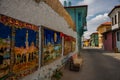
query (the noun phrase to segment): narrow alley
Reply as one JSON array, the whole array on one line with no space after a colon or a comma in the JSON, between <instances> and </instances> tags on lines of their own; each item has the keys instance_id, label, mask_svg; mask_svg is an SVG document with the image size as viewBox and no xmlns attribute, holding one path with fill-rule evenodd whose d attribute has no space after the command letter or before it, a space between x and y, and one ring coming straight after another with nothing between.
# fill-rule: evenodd
<instances>
[{"instance_id":1,"label":"narrow alley","mask_svg":"<svg viewBox=\"0 0 120 80\"><path fill-rule=\"evenodd\" d=\"M80 0L0 0L0 80L120 80L120 0ZM116 52L114 53L108 53L110 52Z\"/></svg>"},{"instance_id":2,"label":"narrow alley","mask_svg":"<svg viewBox=\"0 0 120 80\"><path fill-rule=\"evenodd\" d=\"M84 62L82 67L80 71L79 72L71 71L70 70L65 68L64 70L63 68L63 72L64 74L61 80L120 80L120 54L118 53L112 53L106 52L102 50L98 49L85 49L81 51L81 55L83 56Z\"/></svg>"}]
</instances>

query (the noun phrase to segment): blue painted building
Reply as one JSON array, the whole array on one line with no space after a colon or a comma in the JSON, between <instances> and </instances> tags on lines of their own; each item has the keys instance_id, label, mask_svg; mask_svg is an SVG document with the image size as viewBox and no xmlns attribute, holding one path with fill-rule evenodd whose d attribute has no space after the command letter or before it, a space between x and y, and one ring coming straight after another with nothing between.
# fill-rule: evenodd
<instances>
[{"instance_id":1,"label":"blue painted building","mask_svg":"<svg viewBox=\"0 0 120 80\"><path fill-rule=\"evenodd\" d=\"M70 14L76 25L77 38L78 40L77 39L78 49L79 53L81 48L82 44L81 46L81 41L84 31L88 30L87 29L87 20L86 22L87 12L88 6L86 5L75 6L71 6L71 5L70 3L68 7L65 7L65 8L69 14Z\"/></svg>"}]
</instances>

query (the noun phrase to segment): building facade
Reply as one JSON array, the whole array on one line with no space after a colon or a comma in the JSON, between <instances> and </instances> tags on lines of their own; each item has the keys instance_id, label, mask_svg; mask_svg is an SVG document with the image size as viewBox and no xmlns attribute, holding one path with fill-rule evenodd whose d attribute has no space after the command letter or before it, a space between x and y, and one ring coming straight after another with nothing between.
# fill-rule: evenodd
<instances>
[{"instance_id":1,"label":"building facade","mask_svg":"<svg viewBox=\"0 0 120 80\"><path fill-rule=\"evenodd\" d=\"M98 37L98 33L96 31L94 34L93 32L90 36L90 46L93 47L98 47L99 43Z\"/></svg>"},{"instance_id":2,"label":"building facade","mask_svg":"<svg viewBox=\"0 0 120 80\"><path fill-rule=\"evenodd\" d=\"M107 32L105 31L111 30L111 22L104 22L106 23L102 23L97 29L99 38L99 48L103 48L103 37L102 33Z\"/></svg>"},{"instance_id":3,"label":"building facade","mask_svg":"<svg viewBox=\"0 0 120 80\"><path fill-rule=\"evenodd\" d=\"M114 35L113 37L113 33L110 29L110 31L107 31L103 33L103 42L104 50L113 52L114 51L114 47L116 47L112 44L114 44L113 40L114 41L113 39Z\"/></svg>"},{"instance_id":4,"label":"building facade","mask_svg":"<svg viewBox=\"0 0 120 80\"><path fill-rule=\"evenodd\" d=\"M78 50L79 50L81 49L82 45L82 37L85 30L86 32L87 28L87 24L86 20L87 14L87 5L82 5L80 6L65 6L65 8L71 16L74 22L75 22L77 35L77 40L78 38L77 42L78 46ZM81 51L79 51L79 52L80 52Z\"/></svg>"},{"instance_id":5,"label":"building facade","mask_svg":"<svg viewBox=\"0 0 120 80\"><path fill-rule=\"evenodd\" d=\"M90 39L87 39L83 41L83 47L89 47L90 45Z\"/></svg>"},{"instance_id":6,"label":"building facade","mask_svg":"<svg viewBox=\"0 0 120 80\"><path fill-rule=\"evenodd\" d=\"M76 43L76 36L77 34L75 30L75 25L72 19L62 5L58 0L52 1L54 0L23 0L25 1L17 0L11 0L13 1L8 0L4 1L5 0L1 0L0 3L0 54L0 60L1 58L0 65L0 79L7 80L51 80L51 77L56 70L63 66L65 62L73 53L78 52L76 49L77 48Z\"/></svg>"},{"instance_id":7,"label":"building facade","mask_svg":"<svg viewBox=\"0 0 120 80\"><path fill-rule=\"evenodd\" d=\"M118 5L116 6L112 9L108 15L110 17L112 24L112 31L114 31L116 36L116 40L115 38L116 42L116 48L119 53L120 51L120 5Z\"/></svg>"}]
</instances>

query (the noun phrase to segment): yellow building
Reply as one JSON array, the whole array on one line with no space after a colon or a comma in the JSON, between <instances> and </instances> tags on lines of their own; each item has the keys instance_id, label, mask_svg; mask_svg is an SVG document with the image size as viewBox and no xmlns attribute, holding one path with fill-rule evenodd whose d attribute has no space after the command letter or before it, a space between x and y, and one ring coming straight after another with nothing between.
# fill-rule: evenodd
<instances>
[{"instance_id":1,"label":"yellow building","mask_svg":"<svg viewBox=\"0 0 120 80\"><path fill-rule=\"evenodd\" d=\"M90 43L90 40L88 39L86 39L83 44L84 44L84 47L88 47Z\"/></svg>"},{"instance_id":2,"label":"yellow building","mask_svg":"<svg viewBox=\"0 0 120 80\"><path fill-rule=\"evenodd\" d=\"M99 26L98 25L97 32L98 30L99 43L99 48L102 48L103 46L103 37L102 33L103 33L111 29L111 22L106 22L104 23Z\"/></svg>"}]
</instances>

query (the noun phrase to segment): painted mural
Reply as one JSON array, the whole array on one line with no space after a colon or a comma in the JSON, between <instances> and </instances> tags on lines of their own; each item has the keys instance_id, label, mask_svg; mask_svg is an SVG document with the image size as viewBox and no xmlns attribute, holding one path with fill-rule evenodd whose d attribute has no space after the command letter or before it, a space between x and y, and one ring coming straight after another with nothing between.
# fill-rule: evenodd
<instances>
[{"instance_id":1,"label":"painted mural","mask_svg":"<svg viewBox=\"0 0 120 80\"><path fill-rule=\"evenodd\" d=\"M5 79L5 76L6 78L10 70L10 44L11 32L11 28L10 27L5 25L0 22L0 80L3 79Z\"/></svg>"},{"instance_id":2,"label":"painted mural","mask_svg":"<svg viewBox=\"0 0 120 80\"><path fill-rule=\"evenodd\" d=\"M62 50L62 45L61 47L62 41L60 36L60 32L59 32L45 28L44 27L42 32L44 36L42 36L43 38L43 43L44 41L43 46L42 61L42 65L44 65L50 63L56 59L61 56Z\"/></svg>"},{"instance_id":3,"label":"painted mural","mask_svg":"<svg viewBox=\"0 0 120 80\"><path fill-rule=\"evenodd\" d=\"M34 69L38 67L38 48L36 44L36 36L37 32L35 32L32 30L24 28L20 29L16 29L15 31L16 33L15 36L15 40L14 55L14 61L13 72L18 75L15 76L19 77L24 76L33 72Z\"/></svg>"},{"instance_id":4,"label":"painted mural","mask_svg":"<svg viewBox=\"0 0 120 80\"><path fill-rule=\"evenodd\" d=\"M66 55L70 53L71 51L72 53L71 49L72 51L72 45L71 41L64 41L64 55Z\"/></svg>"},{"instance_id":5,"label":"painted mural","mask_svg":"<svg viewBox=\"0 0 120 80\"><path fill-rule=\"evenodd\" d=\"M64 34L64 53L62 54L67 55L71 52L75 51L76 47L76 42L75 38L74 38L70 36L68 36Z\"/></svg>"},{"instance_id":6,"label":"painted mural","mask_svg":"<svg viewBox=\"0 0 120 80\"><path fill-rule=\"evenodd\" d=\"M2 64L6 61L9 60L10 60L10 56L7 51L9 51L10 51L10 50L8 50L9 48L9 38L12 38L11 44L11 68L9 69L11 69L11 73L15 75L11 75L13 76L9 78L12 79L13 79L17 80L22 77L27 75L30 74L36 70L37 70L38 66L38 54L39 56L38 51L38 27L34 25L27 23L14 19L13 18L2 15L0 15L0 21L1 23L7 25L8 27L9 25L12 30L12 31L11 33L9 28L10 27L6 28L6 31L5 30L1 31L0 32L2 32L2 34L0 34L1 35L4 37L1 37L0 35L0 40L2 43L2 44L0 43L0 48L2 53L0 53L1 54L6 53L6 56L0 57L2 61L0 63ZM3 31L5 35L2 35L3 33ZM6 33L4 32L8 32ZM5 61L3 61L4 59ZM10 61L7 61L9 62L10 62ZM1 65L0 67L2 67ZM9 35L8 33L9 32ZM11 37L10 35L11 34Z\"/></svg>"},{"instance_id":7,"label":"painted mural","mask_svg":"<svg viewBox=\"0 0 120 80\"><path fill-rule=\"evenodd\" d=\"M76 49L76 39L74 38L72 38L72 51L73 53Z\"/></svg>"},{"instance_id":8,"label":"painted mural","mask_svg":"<svg viewBox=\"0 0 120 80\"><path fill-rule=\"evenodd\" d=\"M71 51L72 53L72 44L71 37L66 35L64 37L64 53L62 54L66 55L70 53Z\"/></svg>"}]
</instances>

